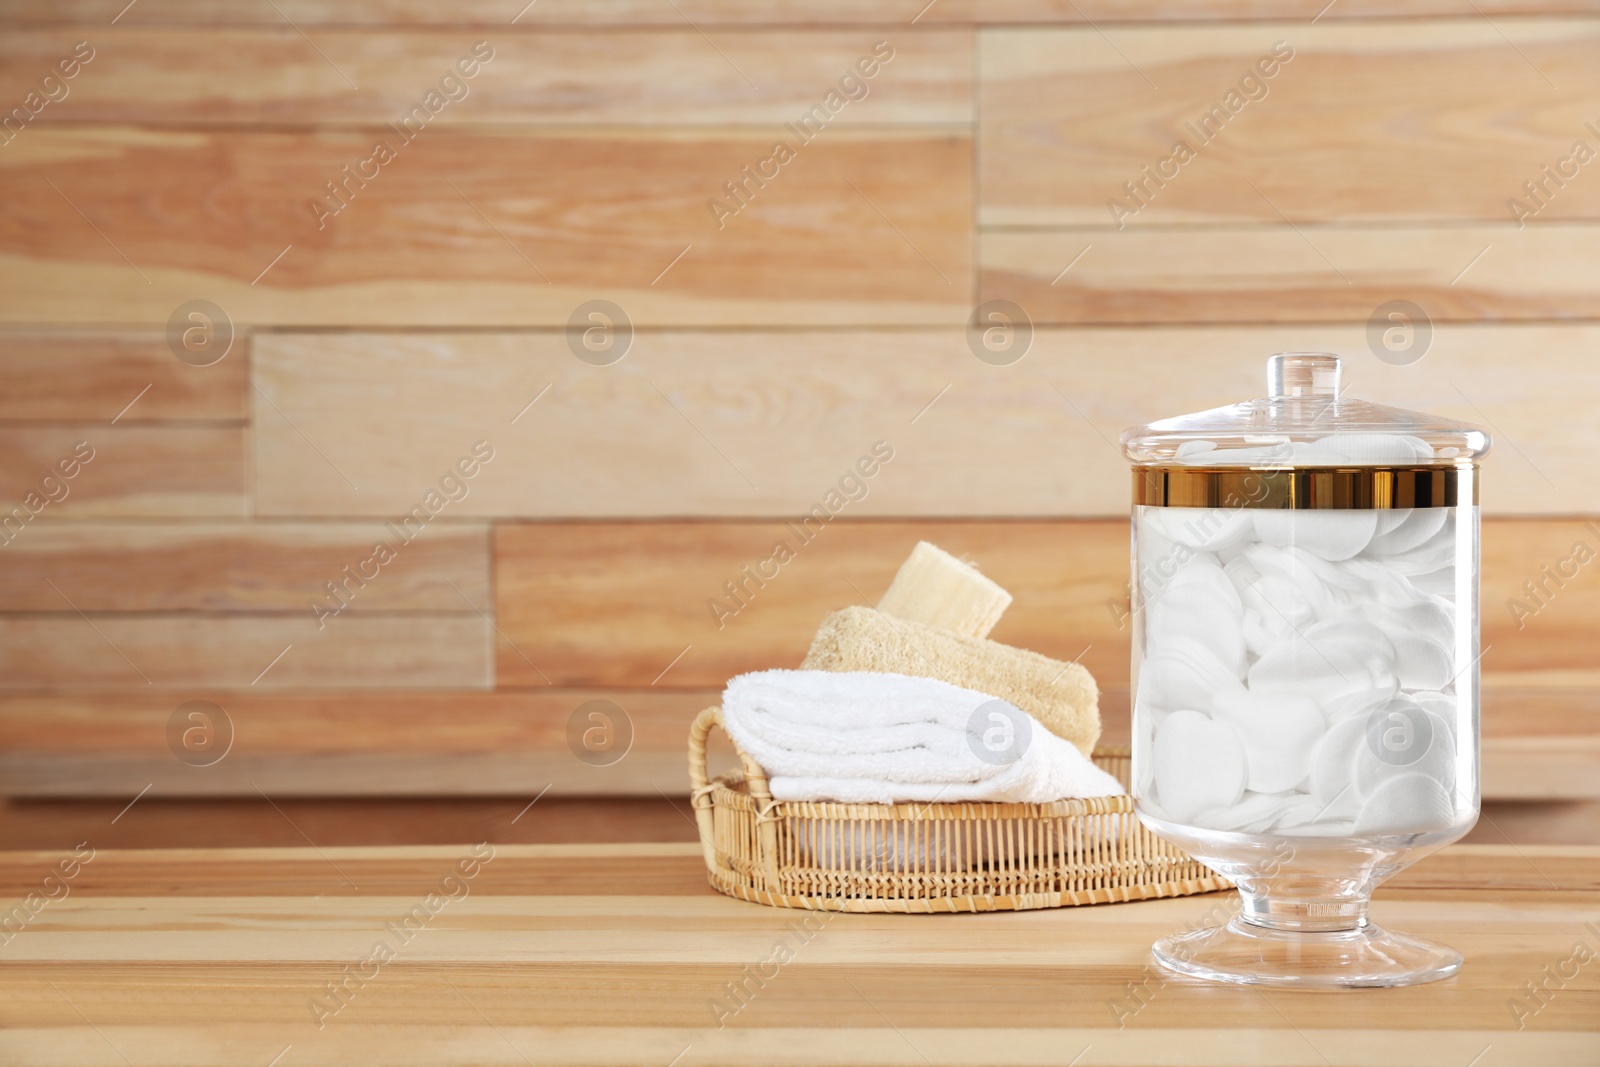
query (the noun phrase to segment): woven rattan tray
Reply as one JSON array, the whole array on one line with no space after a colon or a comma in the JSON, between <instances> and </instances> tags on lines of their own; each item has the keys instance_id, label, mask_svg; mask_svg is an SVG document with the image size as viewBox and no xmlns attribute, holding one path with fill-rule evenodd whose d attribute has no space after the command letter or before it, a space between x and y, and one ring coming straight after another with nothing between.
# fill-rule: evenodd
<instances>
[{"instance_id":1,"label":"woven rattan tray","mask_svg":"<svg viewBox=\"0 0 1600 1067\"><path fill-rule=\"evenodd\" d=\"M739 750L744 772L707 779L706 744L711 728L722 726L720 708L702 710L690 730L689 763L698 828L712 886L724 894L763 904L826 911L927 913L1019 910L1186 895L1228 888L1232 884L1150 832L1135 817L1131 796L1111 796L1045 803L944 803L887 805L773 801L763 769ZM1097 750L1095 762L1128 786L1130 759L1125 748Z\"/></svg>"}]
</instances>

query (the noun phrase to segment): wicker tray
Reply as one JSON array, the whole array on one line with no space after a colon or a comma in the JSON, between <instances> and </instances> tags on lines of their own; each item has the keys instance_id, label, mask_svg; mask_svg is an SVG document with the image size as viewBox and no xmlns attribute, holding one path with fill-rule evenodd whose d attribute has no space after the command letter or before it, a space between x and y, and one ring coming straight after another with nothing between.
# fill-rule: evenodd
<instances>
[{"instance_id":1,"label":"wicker tray","mask_svg":"<svg viewBox=\"0 0 1600 1067\"><path fill-rule=\"evenodd\" d=\"M691 728L689 751L692 798L711 886L728 895L772 906L851 912L967 912L1032 909L1186 895L1229 888L1232 884L1142 827L1127 795L1046 803L943 803L887 805L773 801L763 769L736 747L744 772L707 779L706 744L711 729L722 725L720 707L702 710ZM1127 785L1131 761L1127 749L1097 749L1094 762Z\"/></svg>"}]
</instances>

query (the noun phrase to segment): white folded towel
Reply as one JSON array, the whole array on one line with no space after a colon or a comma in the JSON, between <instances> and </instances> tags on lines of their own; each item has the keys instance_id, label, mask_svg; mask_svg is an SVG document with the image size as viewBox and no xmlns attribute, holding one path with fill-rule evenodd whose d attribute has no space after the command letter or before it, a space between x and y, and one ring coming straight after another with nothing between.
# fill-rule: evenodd
<instances>
[{"instance_id":1,"label":"white folded towel","mask_svg":"<svg viewBox=\"0 0 1600 1067\"><path fill-rule=\"evenodd\" d=\"M826 800L855 803L995 801L1048 802L1066 798L1123 794L1121 785L1067 742L1009 703L938 680L877 672L771 670L740 675L730 680L722 698L723 721L731 738L768 773L771 795L777 800Z\"/></svg>"}]
</instances>

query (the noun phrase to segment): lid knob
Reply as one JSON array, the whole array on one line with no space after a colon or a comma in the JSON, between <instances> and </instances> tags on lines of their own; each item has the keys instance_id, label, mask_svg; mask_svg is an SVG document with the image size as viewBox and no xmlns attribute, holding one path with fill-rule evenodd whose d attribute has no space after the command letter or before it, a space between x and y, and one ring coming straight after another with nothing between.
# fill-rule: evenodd
<instances>
[{"instance_id":1,"label":"lid knob","mask_svg":"<svg viewBox=\"0 0 1600 1067\"><path fill-rule=\"evenodd\" d=\"M1332 353L1279 353L1268 358L1268 396L1273 397L1337 397L1339 392L1340 358Z\"/></svg>"}]
</instances>

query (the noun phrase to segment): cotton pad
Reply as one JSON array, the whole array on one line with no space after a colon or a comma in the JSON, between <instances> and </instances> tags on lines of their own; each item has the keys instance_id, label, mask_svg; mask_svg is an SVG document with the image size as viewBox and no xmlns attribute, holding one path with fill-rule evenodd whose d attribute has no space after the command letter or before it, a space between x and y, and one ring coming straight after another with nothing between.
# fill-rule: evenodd
<instances>
[{"instance_id":1,"label":"cotton pad","mask_svg":"<svg viewBox=\"0 0 1600 1067\"><path fill-rule=\"evenodd\" d=\"M1232 727L1192 710L1179 710L1167 717L1155 735L1154 760L1158 799L1163 810L1175 820L1185 820L1206 809L1231 805L1242 795L1245 786L1246 766L1243 746Z\"/></svg>"}]
</instances>

